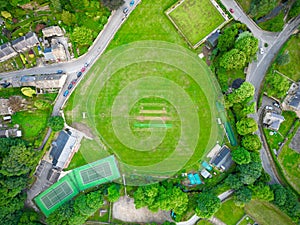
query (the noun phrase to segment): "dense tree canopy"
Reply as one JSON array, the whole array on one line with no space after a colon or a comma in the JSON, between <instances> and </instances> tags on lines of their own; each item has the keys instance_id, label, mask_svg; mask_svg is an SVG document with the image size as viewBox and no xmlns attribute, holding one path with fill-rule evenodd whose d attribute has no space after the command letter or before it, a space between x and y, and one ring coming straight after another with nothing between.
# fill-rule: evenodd
<instances>
[{"instance_id":1,"label":"dense tree canopy","mask_svg":"<svg viewBox=\"0 0 300 225\"><path fill-rule=\"evenodd\" d=\"M125 3L124 0L101 0L101 2L104 6L109 8L111 10L116 10Z\"/></svg>"},{"instance_id":2,"label":"dense tree canopy","mask_svg":"<svg viewBox=\"0 0 300 225\"><path fill-rule=\"evenodd\" d=\"M75 24L76 23L76 19L75 15L69 12L70 11L63 10L61 16L61 18L64 24L68 25L66 26L71 26Z\"/></svg>"},{"instance_id":3,"label":"dense tree canopy","mask_svg":"<svg viewBox=\"0 0 300 225\"><path fill-rule=\"evenodd\" d=\"M274 201L275 205L279 206L280 207L285 205L287 197L286 190L284 187L278 184L275 184L271 186L272 191L273 189L274 195Z\"/></svg>"},{"instance_id":4,"label":"dense tree canopy","mask_svg":"<svg viewBox=\"0 0 300 225\"><path fill-rule=\"evenodd\" d=\"M71 40L79 45L83 46L88 45L90 45L92 43L93 35L92 30L88 28L84 27L76 27L71 35Z\"/></svg>"},{"instance_id":5,"label":"dense tree canopy","mask_svg":"<svg viewBox=\"0 0 300 225\"><path fill-rule=\"evenodd\" d=\"M254 184L250 186L250 190L251 189L253 193L253 197L257 199L268 201L272 201L274 198L274 194L269 185L266 184L262 182L255 182Z\"/></svg>"},{"instance_id":6,"label":"dense tree canopy","mask_svg":"<svg viewBox=\"0 0 300 225\"><path fill-rule=\"evenodd\" d=\"M251 2L250 13L253 17L258 18L263 16L267 14L273 9L274 9L277 4L277 0L252 0Z\"/></svg>"},{"instance_id":7,"label":"dense tree canopy","mask_svg":"<svg viewBox=\"0 0 300 225\"><path fill-rule=\"evenodd\" d=\"M228 106L230 107L234 104L238 103L242 103L246 101L250 98L254 96L255 90L254 86L249 82L244 82L238 89L234 90L231 94L227 95L226 101Z\"/></svg>"},{"instance_id":8,"label":"dense tree canopy","mask_svg":"<svg viewBox=\"0 0 300 225\"><path fill-rule=\"evenodd\" d=\"M231 187L229 188L236 190L243 186L244 185L241 181L240 177L236 174L228 174L230 175L226 178L225 183Z\"/></svg>"},{"instance_id":9,"label":"dense tree canopy","mask_svg":"<svg viewBox=\"0 0 300 225\"><path fill-rule=\"evenodd\" d=\"M221 206L221 202L219 198L213 194L209 193L201 193L198 198L197 200L197 204L198 203L196 208L195 211L197 215L198 216L202 218L209 218L213 216L218 210Z\"/></svg>"},{"instance_id":10,"label":"dense tree canopy","mask_svg":"<svg viewBox=\"0 0 300 225\"><path fill-rule=\"evenodd\" d=\"M240 172L240 177L242 182L247 185L253 184L260 176L262 171L262 166L260 162L251 162L248 164L240 165L239 164L238 169Z\"/></svg>"},{"instance_id":11,"label":"dense tree canopy","mask_svg":"<svg viewBox=\"0 0 300 225\"><path fill-rule=\"evenodd\" d=\"M258 129L258 126L256 122L253 118L244 118L242 119L236 123L237 132L241 135L245 135L250 134L254 132Z\"/></svg>"},{"instance_id":12,"label":"dense tree canopy","mask_svg":"<svg viewBox=\"0 0 300 225\"><path fill-rule=\"evenodd\" d=\"M64 127L64 119L60 116L53 116L49 118L48 122L48 126L51 127L52 130L56 132L57 131L59 131L63 129Z\"/></svg>"},{"instance_id":13,"label":"dense tree canopy","mask_svg":"<svg viewBox=\"0 0 300 225\"><path fill-rule=\"evenodd\" d=\"M119 185L115 184L112 184L108 189L108 195L107 197L110 202L115 202L120 198L120 194Z\"/></svg>"},{"instance_id":14,"label":"dense tree canopy","mask_svg":"<svg viewBox=\"0 0 300 225\"><path fill-rule=\"evenodd\" d=\"M290 81L284 77L276 73L269 73L268 75L267 73L265 85L267 85L267 87L265 89L268 95L271 96L276 96L277 98L281 98L285 97L286 93L288 90L290 86Z\"/></svg>"},{"instance_id":15,"label":"dense tree canopy","mask_svg":"<svg viewBox=\"0 0 300 225\"><path fill-rule=\"evenodd\" d=\"M245 54L247 58L247 62L250 62L252 58L256 53L258 49L258 39L256 38L252 35L247 35L237 40L235 44L235 48L245 53Z\"/></svg>"},{"instance_id":16,"label":"dense tree canopy","mask_svg":"<svg viewBox=\"0 0 300 225\"><path fill-rule=\"evenodd\" d=\"M240 147L237 149L232 151L231 153L233 161L234 161L238 164L242 165L243 164L247 164L251 161L251 157L249 152L245 149L241 147Z\"/></svg>"},{"instance_id":17,"label":"dense tree canopy","mask_svg":"<svg viewBox=\"0 0 300 225\"><path fill-rule=\"evenodd\" d=\"M233 49L229 51L223 54L223 55L220 59L219 63L221 67L225 68L227 70L241 69L242 68L245 66L247 59L247 55L243 52L237 49Z\"/></svg>"},{"instance_id":18,"label":"dense tree canopy","mask_svg":"<svg viewBox=\"0 0 300 225\"><path fill-rule=\"evenodd\" d=\"M254 134L251 134L243 136L242 141L242 146L246 149L250 151L259 151L261 149L262 145L260 140L258 136L259 135Z\"/></svg>"},{"instance_id":19,"label":"dense tree canopy","mask_svg":"<svg viewBox=\"0 0 300 225\"><path fill-rule=\"evenodd\" d=\"M236 205L242 207L247 203L251 201L252 197L252 192L249 188L245 187L243 187L241 188L235 192L234 201Z\"/></svg>"}]
</instances>

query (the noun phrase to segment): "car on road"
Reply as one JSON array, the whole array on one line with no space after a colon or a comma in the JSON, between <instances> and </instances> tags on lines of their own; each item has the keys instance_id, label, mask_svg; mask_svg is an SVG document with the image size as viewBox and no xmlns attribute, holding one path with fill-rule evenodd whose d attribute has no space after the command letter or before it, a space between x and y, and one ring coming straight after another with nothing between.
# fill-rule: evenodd
<instances>
[{"instance_id":1,"label":"car on road","mask_svg":"<svg viewBox=\"0 0 300 225\"><path fill-rule=\"evenodd\" d=\"M234 13L234 10L231 8L229 9L230 13Z\"/></svg>"},{"instance_id":2,"label":"car on road","mask_svg":"<svg viewBox=\"0 0 300 225\"><path fill-rule=\"evenodd\" d=\"M78 72L77 75L78 79L82 74L82 72Z\"/></svg>"},{"instance_id":3,"label":"car on road","mask_svg":"<svg viewBox=\"0 0 300 225\"><path fill-rule=\"evenodd\" d=\"M128 7L126 7L123 9L123 13L126 14L127 14L129 10Z\"/></svg>"},{"instance_id":4,"label":"car on road","mask_svg":"<svg viewBox=\"0 0 300 225\"><path fill-rule=\"evenodd\" d=\"M82 74L86 69L84 66L81 70Z\"/></svg>"},{"instance_id":5,"label":"car on road","mask_svg":"<svg viewBox=\"0 0 300 225\"><path fill-rule=\"evenodd\" d=\"M271 103L275 106L275 107L280 108L280 105L276 102Z\"/></svg>"},{"instance_id":6,"label":"car on road","mask_svg":"<svg viewBox=\"0 0 300 225\"><path fill-rule=\"evenodd\" d=\"M88 67L89 65L89 63L85 63L84 66L84 67Z\"/></svg>"},{"instance_id":7,"label":"car on road","mask_svg":"<svg viewBox=\"0 0 300 225\"><path fill-rule=\"evenodd\" d=\"M71 81L71 84L74 85L76 84L77 80L78 79L75 79Z\"/></svg>"},{"instance_id":8,"label":"car on road","mask_svg":"<svg viewBox=\"0 0 300 225\"><path fill-rule=\"evenodd\" d=\"M73 85L71 82L68 86L69 91L71 88L72 90Z\"/></svg>"},{"instance_id":9,"label":"car on road","mask_svg":"<svg viewBox=\"0 0 300 225\"><path fill-rule=\"evenodd\" d=\"M260 54L264 54L264 49L262 48L260 48Z\"/></svg>"},{"instance_id":10,"label":"car on road","mask_svg":"<svg viewBox=\"0 0 300 225\"><path fill-rule=\"evenodd\" d=\"M268 105L264 108L267 110L273 110L273 107L272 106L268 106Z\"/></svg>"},{"instance_id":11,"label":"car on road","mask_svg":"<svg viewBox=\"0 0 300 225\"><path fill-rule=\"evenodd\" d=\"M62 74L63 72L63 70L57 70L57 74Z\"/></svg>"},{"instance_id":12,"label":"car on road","mask_svg":"<svg viewBox=\"0 0 300 225\"><path fill-rule=\"evenodd\" d=\"M69 94L69 90L66 90L63 95L65 97Z\"/></svg>"}]
</instances>

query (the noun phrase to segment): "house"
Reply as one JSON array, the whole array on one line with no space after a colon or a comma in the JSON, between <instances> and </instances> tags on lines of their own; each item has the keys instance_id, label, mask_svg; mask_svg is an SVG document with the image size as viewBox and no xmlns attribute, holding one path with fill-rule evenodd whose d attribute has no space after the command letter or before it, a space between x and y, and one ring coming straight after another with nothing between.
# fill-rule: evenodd
<instances>
[{"instance_id":1,"label":"house","mask_svg":"<svg viewBox=\"0 0 300 225\"><path fill-rule=\"evenodd\" d=\"M20 80L21 86L33 86L39 89L48 89L46 90L53 89L58 89L62 88L67 78L67 75L65 74L50 74L48 75L28 75L22 76Z\"/></svg>"},{"instance_id":2,"label":"house","mask_svg":"<svg viewBox=\"0 0 300 225\"><path fill-rule=\"evenodd\" d=\"M288 103L288 104L292 109L297 111L300 110L300 85L299 85L295 92L292 96L289 102Z\"/></svg>"},{"instance_id":3,"label":"house","mask_svg":"<svg viewBox=\"0 0 300 225\"><path fill-rule=\"evenodd\" d=\"M0 137L4 138L15 137L22 137L22 131L15 128L10 128L12 129L0 130Z\"/></svg>"},{"instance_id":4,"label":"house","mask_svg":"<svg viewBox=\"0 0 300 225\"><path fill-rule=\"evenodd\" d=\"M6 43L0 46L0 62L2 62L11 58L17 55L17 52L12 48L10 43Z\"/></svg>"},{"instance_id":5,"label":"house","mask_svg":"<svg viewBox=\"0 0 300 225\"><path fill-rule=\"evenodd\" d=\"M272 130L277 131L279 130L280 126L281 123L285 120L284 117L274 112L266 112L264 116L263 121L264 126Z\"/></svg>"},{"instance_id":6,"label":"house","mask_svg":"<svg viewBox=\"0 0 300 225\"><path fill-rule=\"evenodd\" d=\"M203 169L200 173L202 177L204 177L206 179L212 177L212 175L205 169Z\"/></svg>"},{"instance_id":7,"label":"house","mask_svg":"<svg viewBox=\"0 0 300 225\"><path fill-rule=\"evenodd\" d=\"M46 61L56 61L56 59L54 55L53 56L52 48L45 48L43 54L45 58Z\"/></svg>"},{"instance_id":8,"label":"house","mask_svg":"<svg viewBox=\"0 0 300 225\"><path fill-rule=\"evenodd\" d=\"M72 135L73 134L69 131L61 131L58 136L56 140L52 143L52 147L50 153L50 158L52 159L52 163L54 168L59 168L63 169L63 168L67 167L70 162L70 160L76 151L77 151L78 145L77 137Z\"/></svg>"},{"instance_id":9,"label":"house","mask_svg":"<svg viewBox=\"0 0 300 225\"><path fill-rule=\"evenodd\" d=\"M42 29L43 36L46 37L59 36L63 36L64 34L62 30L59 26L52 26Z\"/></svg>"},{"instance_id":10,"label":"house","mask_svg":"<svg viewBox=\"0 0 300 225\"><path fill-rule=\"evenodd\" d=\"M220 35L218 30L217 32L216 30L216 32L212 34L208 37L206 41L206 45L209 49L214 48L216 47L218 43L218 39Z\"/></svg>"},{"instance_id":11,"label":"house","mask_svg":"<svg viewBox=\"0 0 300 225\"><path fill-rule=\"evenodd\" d=\"M39 41L37 36L34 32L30 32L23 36L16 39L11 42L12 43L12 47L18 52L23 52L29 49L38 44L39 44Z\"/></svg>"},{"instance_id":12,"label":"house","mask_svg":"<svg viewBox=\"0 0 300 225\"><path fill-rule=\"evenodd\" d=\"M231 156L230 150L227 146L223 145L218 154L212 159L210 163L216 167L216 168L220 169L225 170L229 168L233 162Z\"/></svg>"},{"instance_id":13,"label":"house","mask_svg":"<svg viewBox=\"0 0 300 225\"><path fill-rule=\"evenodd\" d=\"M52 51L54 56L57 61L66 61L67 58L64 46L56 39L52 39L51 42Z\"/></svg>"},{"instance_id":14,"label":"house","mask_svg":"<svg viewBox=\"0 0 300 225\"><path fill-rule=\"evenodd\" d=\"M0 99L0 115L11 115L13 114L13 110L11 108L9 103L9 99Z\"/></svg>"}]
</instances>

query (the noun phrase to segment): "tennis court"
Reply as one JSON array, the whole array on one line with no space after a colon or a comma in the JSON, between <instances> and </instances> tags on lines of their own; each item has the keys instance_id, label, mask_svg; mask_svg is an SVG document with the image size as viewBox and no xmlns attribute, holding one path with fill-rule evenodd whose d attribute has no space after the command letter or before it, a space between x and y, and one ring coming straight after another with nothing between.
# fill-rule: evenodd
<instances>
[{"instance_id":1,"label":"tennis court","mask_svg":"<svg viewBox=\"0 0 300 225\"><path fill-rule=\"evenodd\" d=\"M77 168L73 170L51 186L46 190L36 197L34 200L42 212L47 216L48 216L58 208L66 202L70 200L78 194L79 192L98 185L115 180L121 177L120 175L114 155L108 157L86 165Z\"/></svg>"}]
</instances>

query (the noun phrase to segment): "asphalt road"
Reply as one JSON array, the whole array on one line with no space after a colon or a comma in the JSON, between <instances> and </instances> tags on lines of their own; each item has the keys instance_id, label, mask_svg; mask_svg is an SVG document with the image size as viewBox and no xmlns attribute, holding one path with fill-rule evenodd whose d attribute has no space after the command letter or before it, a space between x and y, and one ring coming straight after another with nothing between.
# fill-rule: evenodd
<instances>
[{"instance_id":1,"label":"asphalt road","mask_svg":"<svg viewBox=\"0 0 300 225\"><path fill-rule=\"evenodd\" d=\"M254 85L255 89L255 94L254 98L255 102L257 102L262 83L265 75L274 58L282 46L288 39L298 27L300 23L300 16L299 16L285 25L284 29L279 33L270 32L261 30L254 22L254 21L247 16L236 2L232 0L221 0L224 6L229 10L230 8L234 10L233 16L235 20L237 20L247 25L255 37L259 39L259 48L263 48L265 53L263 54L257 53L257 60L251 63L248 68L246 80L250 82ZM271 155L263 146L260 152L261 154L262 164L264 169L271 177L271 183L280 183L277 173L276 168ZM260 128L256 133L261 139L263 141L265 141L263 137ZM255 119L259 124L259 117L257 113L250 116ZM268 47L265 47L265 43L267 43Z\"/></svg>"}]
</instances>

